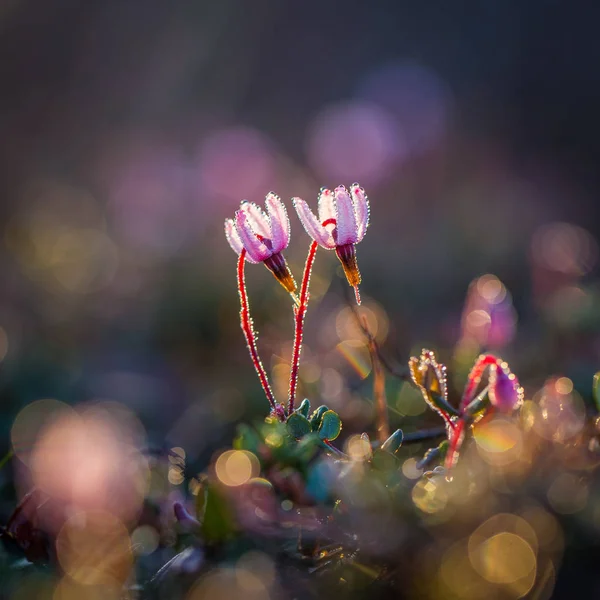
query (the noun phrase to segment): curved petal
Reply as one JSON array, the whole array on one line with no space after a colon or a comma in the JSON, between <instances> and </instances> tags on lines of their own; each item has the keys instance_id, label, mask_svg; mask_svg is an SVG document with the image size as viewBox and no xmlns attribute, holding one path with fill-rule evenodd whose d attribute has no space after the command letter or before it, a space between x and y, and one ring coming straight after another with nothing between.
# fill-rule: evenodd
<instances>
[{"instance_id":1,"label":"curved petal","mask_svg":"<svg viewBox=\"0 0 600 600\"><path fill-rule=\"evenodd\" d=\"M491 402L499 411L510 412L522 405L524 396L523 390L514 374L510 372L507 363L502 363L499 365L492 365L489 378L489 398Z\"/></svg>"},{"instance_id":2,"label":"curved petal","mask_svg":"<svg viewBox=\"0 0 600 600\"><path fill-rule=\"evenodd\" d=\"M261 208L255 204L244 200L241 204L240 209L246 213L248 222L253 231L264 238L271 239L272 235L269 220L267 216Z\"/></svg>"},{"instance_id":3,"label":"curved petal","mask_svg":"<svg viewBox=\"0 0 600 600\"><path fill-rule=\"evenodd\" d=\"M335 190L335 196L337 207L337 234L336 245L344 245L357 242L358 238L358 231L353 203L349 194L344 186L338 186Z\"/></svg>"},{"instance_id":4,"label":"curved petal","mask_svg":"<svg viewBox=\"0 0 600 600\"><path fill-rule=\"evenodd\" d=\"M236 217L236 228L243 245L247 252L248 257L256 262L261 262L270 257L273 253L256 235L249 222L247 213L243 210L238 210L235 215Z\"/></svg>"},{"instance_id":5,"label":"curved petal","mask_svg":"<svg viewBox=\"0 0 600 600\"><path fill-rule=\"evenodd\" d=\"M325 187L320 190L318 201L318 214L321 225L330 219L337 220L337 209L333 192Z\"/></svg>"},{"instance_id":6,"label":"curved petal","mask_svg":"<svg viewBox=\"0 0 600 600\"><path fill-rule=\"evenodd\" d=\"M227 240L234 251L239 255L244 247L234 222L233 219L225 219L225 233ZM246 259L249 262L254 263L258 262L253 259L246 252Z\"/></svg>"},{"instance_id":7,"label":"curved petal","mask_svg":"<svg viewBox=\"0 0 600 600\"><path fill-rule=\"evenodd\" d=\"M312 212L305 201L299 198L293 198L292 201L301 222L309 236L318 243L318 244L327 249L333 249L336 245L331 233L320 224L317 218Z\"/></svg>"},{"instance_id":8,"label":"curved petal","mask_svg":"<svg viewBox=\"0 0 600 600\"><path fill-rule=\"evenodd\" d=\"M290 223L285 206L279 197L275 194L271 192L266 197L265 203L270 222L271 236L272 244L274 253L281 251L288 247L290 236Z\"/></svg>"},{"instance_id":9,"label":"curved petal","mask_svg":"<svg viewBox=\"0 0 600 600\"><path fill-rule=\"evenodd\" d=\"M356 183L351 186L351 194L353 201L357 227L357 242L359 242L363 239L369 224L370 209L368 199L363 189Z\"/></svg>"}]
</instances>

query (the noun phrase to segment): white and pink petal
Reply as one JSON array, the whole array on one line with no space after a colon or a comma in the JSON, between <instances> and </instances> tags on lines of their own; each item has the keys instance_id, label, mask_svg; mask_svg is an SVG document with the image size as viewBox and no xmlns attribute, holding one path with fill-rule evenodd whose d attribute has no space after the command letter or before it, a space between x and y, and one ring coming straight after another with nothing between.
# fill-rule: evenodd
<instances>
[{"instance_id":1,"label":"white and pink petal","mask_svg":"<svg viewBox=\"0 0 600 600\"><path fill-rule=\"evenodd\" d=\"M271 229L269 219L263 210L256 204L244 200L240 205L240 209L246 213L248 222L255 233L264 238L271 239Z\"/></svg>"},{"instance_id":2,"label":"white and pink petal","mask_svg":"<svg viewBox=\"0 0 600 600\"><path fill-rule=\"evenodd\" d=\"M262 262L274 254L261 239L259 239L249 221L247 212L241 209L236 212L236 229L249 258L256 262Z\"/></svg>"},{"instance_id":3,"label":"white and pink petal","mask_svg":"<svg viewBox=\"0 0 600 600\"><path fill-rule=\"evenodd\" d=\"M337 208L337 229L336 244L340 246L357 242L358 236L356 218L354 208L351 197L344 186L338 186L335 190L335 196Z\"/></svg>"},{"instance_id":4,"label":"white and pink petal","mask_svg":"<svg viewBox=\"0 0 600 600\"><path fill-rule=\"evenodd\" d=\"M327 249L334 249L336 245L334 238L330 231L321 225L319 221L305 201L300 198L293 198L292 201L301 222L309 236L320 245Z\"/></svg>"},{"instance_id":5,"label":"white and pink petal","mask_svg":"<svg viewBox=\"0 0 600 600\"><path fill-rule=\"evenodd\" d=\"M363 189L356 183L352 185L350 190L354 206L357 228L357 243L363 239L369 224L370 209L368 199Z\"/></svg>"},{"instance_id":6,"label":"white and pink petal","mask_svg":"<svg viewBox=\"0 0 600 600\"><path fill-rule=\"evenodd\" d=\"M285 206L279 197L272 192L267 195L265 202L270 223L272 247L273 252L279 252L288 247L290 236L290 223Z\"/></svg>"},{"instance_id":7,"label":"white and pink petal","mask_svg":"<svg viewBox=\"0 0 600 600\"><path fill-rule=\"evenodd\" d=\"M337 208L334 195L332 191L326 188L321 188L318 199L318 215L321 225L328 222L332 222L332 225L335 225L337 218ZM329 231L334 227L328 227Z\"/></svg>"}]
</instances>

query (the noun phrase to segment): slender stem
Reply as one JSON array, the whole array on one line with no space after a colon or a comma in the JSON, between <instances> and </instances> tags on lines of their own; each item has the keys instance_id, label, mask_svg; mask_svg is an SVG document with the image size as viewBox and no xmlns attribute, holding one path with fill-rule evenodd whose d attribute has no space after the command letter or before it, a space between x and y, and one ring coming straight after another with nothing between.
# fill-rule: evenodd
<instances>
[{"instance_id":1,"label":"slender stem","mask_svg":"<svg viewBox=\"0 0 600 600\"><path fill-rule=\"evenodd\" d=\"M466 423L466 418L462 417L457 423L456 427L451 432L449 438L450 443L446 457L445 464L446 469L450 470L457 462L459 453L464 439Z\"/></svg>"},{"instance_id":2,"label":"slender stem","mask_svg":"<svg viewBox=\"0 0 600 600\"><path fill-rule=\"evenodd\" d=\"M384 368L394 377L402 381L409 383L411 386L416 387L407 369L400 367L393 366L382 353L380 347L374 339L373 341L375 350L378 358ZM365 328L359 312L359 308L355 303L351 301L351 297L349 293L350 288L344 282L342 286L347 302L353 313L359 326L367 337L369 336L369 331Z\"/></svg>"},{"instance_id":3,"label":"slender stem","mask_svg":"<svg viewBox=\"0 0 600 600\"><path fill-rule=\"evenodd\" d=\"M440 427L438 428L434 428L423 430L413 432L405 433L403 439L403 445L410 443L413 443L425 441L441 437L445 437L447 435L447 431L445 427Z\"/></svg>"},{"instance_id":4,"label":"slender stem","mask_svg":"<svg viewBox=\"0 0 600 600\"><path fill-rule=\"evenodd\" d=\"M385 388L385 374L377 352L377 347L373 336L368 328L367 320L363 315L362 323L364 331L368 339L368 346L373 366L373 392L376 409L376 422L377 438L382 444L390 435L388 409Z\"/></svg>"},{"instance_id":5,"label":"slender stem","mask_svg":"<svg viewBox=\"0 0 600 600\"><path fill-rule=\"evenodd\" d=\"M257 373L266 396L272 409L275 410L276 406L275 398L269 383L267 375L258 353L256 341L256 335L254 331L252 321L250 317L248 297L245 280L245 262L246 250L243 248L239 256L237 269L238 291L239 291L241 308L240 315L241 327L245 336L247 344L254 367Z\"/></svg>"},{"instance_id":6,"label":"slender stem","mask_svg":"<svg viewBox=\"0 0 600 600\"><path fill-rule=\"evenodd\" d=\"M461 412L473 399L476 390L481 380L484 371L488 366L498 364L498 360L494 355L487 354L479 357L479 358L475 363L468 376L468 381L463 394L460 405Z\"/></svg>"},{"instance_id":7,"label":"slender stem","mask_svg":"<svg viewBox=\"0 0 600 600\"><path fill-rule=\"evenodd\" d=\"M297 389L299 365L302 343L304 319L306 314L309 297L308 290L312 268L318 246L317 242L312 241L305 265L302 279L300 295L300 304L295 310L295 326L294 341L292 359L290 374L288 414L291 414L294 409Z\"/></svg>"}]
</instances>

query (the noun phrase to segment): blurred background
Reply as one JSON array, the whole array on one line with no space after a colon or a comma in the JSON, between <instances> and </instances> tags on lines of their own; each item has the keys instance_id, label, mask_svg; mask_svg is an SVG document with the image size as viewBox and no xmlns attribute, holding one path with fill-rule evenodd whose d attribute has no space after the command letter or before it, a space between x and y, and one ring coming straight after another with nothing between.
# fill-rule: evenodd
<instances>
[{"instance_id":1,"label":"blurred background","mask_svg":"<svg viewBox=\"0 0 600 600\"><path fill-rule=\"evenodd\" d=\"M509 361L532 397L550 375L569 378L587 399L600 354L600 288L597 278L600 174L600 82L596 11L583 5L545 0L490 2L287 2L282 0L160 1L3 0L0 6L0 215L0 452L14 451L19 459L0 471L0 515L5 523L16 499L32 484L30 471L42 416L72 406L111 407L111 434L120 444L126 438L141 452L183 447L188 463L202 469L215 449L229 444L236 422L266 414L267 406L247 355L238 320L235 257L224 238L223 223L245 199L260 203L271 189L288 202L293 236L286 256L299 280L309 241L288 200L297 194L315 206L319 187L360 182L371 199L371 227L358 249L365 313L391 363L402 364L425 344L435 348L454 374L453 387L461 388L466 370L481 348L494 349ZM372 416L368 353L349 309L345 284L333 252L317 254L301 372L301 393L337 409L351 429L368 427ZM289 299L262 266L248 265L247 278L260 349L279 399L285 399L293 326ZM410 429L425 409L418 396L390 382L388 398L396 422ZM127 437L116 426L131 421Z\"/></svg>"}]
</instances>

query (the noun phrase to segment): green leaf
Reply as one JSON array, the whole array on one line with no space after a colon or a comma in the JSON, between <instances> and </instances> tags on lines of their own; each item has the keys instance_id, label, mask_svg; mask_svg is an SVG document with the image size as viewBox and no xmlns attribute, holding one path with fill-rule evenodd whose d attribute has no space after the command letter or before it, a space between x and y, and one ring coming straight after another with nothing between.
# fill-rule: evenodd
<instances>
[{"instance_id":1,"label":"green leaf","mask_svg":"<svg viewBox=\"0 0 600 600\"><path fill-rule=\"evenodd\" d=\"M323 413L321 423L319 429L319 437L324 440L331 441L336 439L340 434L342 427L341 419L338 414L331 410L328 410Z\"/></svg>"},{"instance_id":2,"label":"green leaf","mask_svg":"<svg viewBox=\"0 0 600 600\"><path fill-rule=\"evenodd\" d=\"M294 412L288 418L286 422L287 428L289 432L294 438L299 439L312 431L311 425L307 418L300 413Z\"/></svg>"},{"instance_id":3,"label":"green leaf","mask_svg":"<svg viewBox=\"0 0 600 600\"><path fill-rule=\"evenodd\" d=\"M301 414L305 417L308 418L310 411L310 402L306 397L301 403L297 410L297 412Z\"/></svg>"},{"instance_id":4,"label":"green leaf","mask_svg":"<svg viewBox=\"0 0 600 600\"><path fill-rule=\"evenodd\" d=\"M381 445L381 450L388 452L395 455L400 448L402 444L404 436L402 429L398 429Z\"/></svg>"},{"instance_id":5,"label":"green leaf","mask_svg":"<svg viewBox=\"0 0 600 600\"><path fill-rule=\"evenodd\" d=\"M600 413L600 372L598 372L594 375L593 382L593 388L592 386L593 397L595 404L596 408Z\"/></svg>"},{"instance_id":6,"label":"green leaf","mask_svg":"<svg viewBox=\"0 0 600 600\"><path fill-rule=\"evenodd\" d=\"M315 410L311 416L309 420L313 431L318 431L320 427L323 414L329 410L326 405L322 405Z\"/></svg>"},{"instance_id":7,"label":"green leaf","mask_svg":"<svg viewBox=\"0 0 600 600\"><path fill-rule=\"evenodd\" d=\"M298 462L302 464L308 463L315 455L320 447L321 440L316 433L310 433L302 438L296 445L294 455Z\"/></svg>"}]
</instances>

